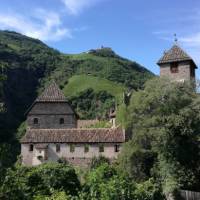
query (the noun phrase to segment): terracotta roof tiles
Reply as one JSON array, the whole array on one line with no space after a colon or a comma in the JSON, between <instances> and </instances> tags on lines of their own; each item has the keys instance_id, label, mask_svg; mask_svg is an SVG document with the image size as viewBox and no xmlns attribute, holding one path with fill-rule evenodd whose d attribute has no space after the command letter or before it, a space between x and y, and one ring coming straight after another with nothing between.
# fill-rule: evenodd
<instances>
[{"instance_id":1,"label":"terracotta roof tiles","mask_svg":"<svg viewBox=\"0 0 200 200\"><path fill-rule=\"evenodd\" d=\"M175 43L171 49L164 53L164 54L160 59L158 62L158 65L166 63L181 61L190 61L194 62L192 58L182 49L177 45Z\"/></svg>"},{"instance_id":2,"label":"terracotta roof tiles","mask_svg":"<svg viewBox=\"0 0 200 200\"><path fill-rule=\"evenodd\" d=\"M108 129L104 128L94 129L31 129L27 130L25 136L21 139L21 143L120 143L125 142L125 137L123 129L119 127L115 128L112 128Z\"/></svg>"},{"instance_id":3,"label":"terracotta roof tiles","mask_svg":"<svg viewBox=\"0 0 200 200\"><path fill-rule=\"evenodd\" d=\"M67 101L63 93L59 88L55 82L53 81L44 91L35 101L36 102L67 102Z\"/></svg>"}]
</instances>

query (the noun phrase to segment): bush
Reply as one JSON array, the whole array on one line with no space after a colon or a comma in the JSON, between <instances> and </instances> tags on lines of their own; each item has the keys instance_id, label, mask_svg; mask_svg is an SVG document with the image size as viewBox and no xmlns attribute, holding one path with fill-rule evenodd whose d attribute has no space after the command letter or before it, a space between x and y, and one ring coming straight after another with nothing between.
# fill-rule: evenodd
<instances>
[{"instance_id":1,"label":"bush","mask_svg":"<svg viewBox=\"0 0 200 200\"><path fill-rule=\"evenodd\" d=\"M103 164L108 163L106 164L110 164L110 160L107 158L103 156L98 156L100 157L93 157L91 162L90 167L92 169L96 168L102 165Z\"/></svg>"},{"instance_id":2,"label":"bush","mask_svg":"<svg viewBox=\"0 0 200 200\"><path fill-rule=\"evenodd\" d=\"M2 187L2 191L1 197L4 199L14 200L32 199L33 196L38 195L51 195L53 191L58 190L63 190L67 194L73 195L77 195L77 194L80 189L80 183L74 169L66 164L54 163L47 163L36 167L23 167L25 166L16 167L13 169L9 169L7 173L4 181Z\"/></svg>"}]
</instances>

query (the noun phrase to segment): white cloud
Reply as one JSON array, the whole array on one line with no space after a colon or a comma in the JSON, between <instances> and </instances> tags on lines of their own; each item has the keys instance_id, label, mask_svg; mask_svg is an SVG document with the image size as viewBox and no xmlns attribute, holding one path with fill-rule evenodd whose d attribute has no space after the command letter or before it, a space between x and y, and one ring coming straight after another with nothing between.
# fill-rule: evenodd
<instances>
[{"instance_id":1,"label":"white cloud","mask_svg":"<svg viewBox=\"0 0 200 200\"><path fill-rule=\"evenodd\" d=\"M195 47L200 47L200 32L197 32L197 33L187 36L180 37L179 40L188 46Z\"/></svg>"},{"instance_id":2,"label":"white cloud","mask_svg":"<svg viewBox=\"0 0 200 200\"><path fill-rule=\"evenodd\" d=\"M56 41L61 39L64 37L70 38L72 37L71 30L62 26L61 20L59 14L58 14L54 12L49 12L42 9L37 9L29 16L25 16L14 13L6 14L0 14L0 29L5 29L14 30L21 33L31 37L39 39L45 41Z\"/></svg>"},{"instance_id":3,"label":"white cloud","mask_svg":"<svg viewBox=\"0 0 200 200\"><path fill-rule=\"evenodd\" d=\"M65 5L67 9L70 13L74 15L78 15L81 11L94 5L100 1L103 1L101 0L61 0Z\"/></svg>"}]
</instances>

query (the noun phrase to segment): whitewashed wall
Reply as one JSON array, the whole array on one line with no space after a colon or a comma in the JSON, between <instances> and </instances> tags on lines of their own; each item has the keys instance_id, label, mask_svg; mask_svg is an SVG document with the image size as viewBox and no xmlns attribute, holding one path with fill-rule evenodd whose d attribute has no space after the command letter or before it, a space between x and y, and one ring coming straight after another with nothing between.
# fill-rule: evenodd
<instances>
[{"instance_id":1,"label":"whitewashed wall","mask_svg":"<svg viewBox=\"0 0 200 200\"><path fill-rule=\"evenodd\" d=\"M79 158L77 159L90 159L94 157L98 157L101 155L111 159L117 158L119 152L115 152L115 146L116 144L109 143L104 144L104 152L99 152L99 144L88 144L89 148L88 152L83 151L85 150L85 144L74 144L75 148L75 152L70 152L70 144L60 144L60 152L56 152L56 144L52 143L48 145L47 155L48 159L48 161L56 161L60 158L73 159ZM45 150L39 150L34 147L33 153L29 151L29 145L25 144L22 144L22 152L23 164L28 165L36 165L41 164L41 162L38 158L38 156L42 156L44 159L45 155ZM121 145L120 148L121 150Z\"/></svg>"}]
</instances>

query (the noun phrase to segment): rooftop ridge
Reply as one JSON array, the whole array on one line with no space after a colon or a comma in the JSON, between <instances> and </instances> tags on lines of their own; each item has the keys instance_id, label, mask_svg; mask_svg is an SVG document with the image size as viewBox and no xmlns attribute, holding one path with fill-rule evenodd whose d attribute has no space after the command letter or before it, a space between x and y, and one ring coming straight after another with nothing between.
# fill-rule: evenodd
<instances>
[{"instance_id":1,"label":"rooftop ridge","mask_svg":"<svg viewBox=\"0 0 200 200\"><path fill-rule=\"evenodd\" d=\"M60 131L68 130L75 131L73 130L77 131L81 130L82 131L87 130L85 131L90 130L113 130L118 129L123 127L120 126L116 126L118 127L104 128L70 128L58 129L60 128L56 129L57 128L53 129L52 128L46 129L40 129L42 128L36 129L29 129L29 131L35 131L39 130L43 131L47 131L51 130L52 131L56 130L57 132L57 130Z\"/></svg>"}]
</instances>

